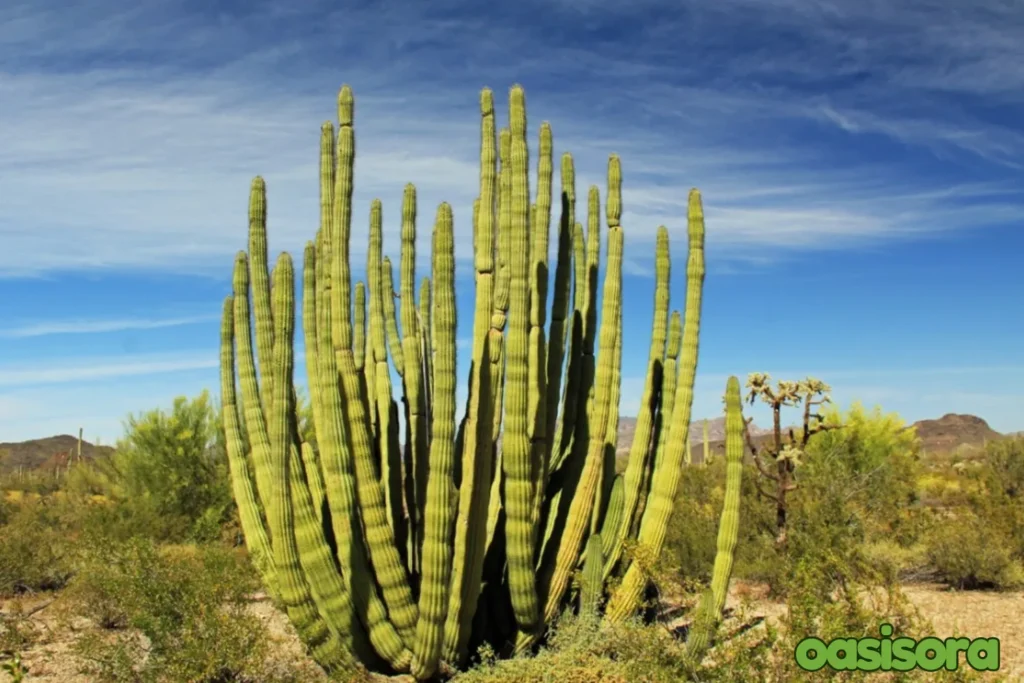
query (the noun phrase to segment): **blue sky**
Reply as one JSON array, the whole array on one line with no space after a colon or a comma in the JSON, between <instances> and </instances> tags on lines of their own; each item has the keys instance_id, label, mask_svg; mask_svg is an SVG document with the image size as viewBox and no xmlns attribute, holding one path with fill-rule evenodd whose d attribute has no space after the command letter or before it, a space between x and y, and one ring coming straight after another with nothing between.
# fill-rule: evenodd
<instances>
[{"instance_id":1,"label":"blue sky","mask_svg":"<svg viewBox=\"0 0 1024 683\"><path fill-rule=\"evenodd\" d=\"M958 411L979 414L1001 431L1024 430L1024 274L1024 40L1024 8L1003 1L727 0L705 3L650 0L523 0L514 3L428 2L232 2L130 3L107 1L8 0L0 5L0 423L0 442L76 431L112 443L126 413L170 404L174 396L217 387L217 319L236 250L245 246L248 182L257 173L267 178L271 250L299 254L316 228L318 125L333 116L337 87L349 82L356 93L357 152L354 259L362 264L370 199L384 200L386 251L396 257L401 190L410 180L419 187L421 254L428 248L430 221L440 200L453 203L459 246L461 336L468 334L472 305L469 210L477 189L479 88L494 87L504 121L508 86L524 84L533 136L541 119L552 123L556 151L575 154L579 189L603 182L609 152L623 159L627 267L623 414L633 414L639 401L652 305L653 236L659 223L669 226L674 256L673 306L681 306L684 288L686 194L691 185L702 189L707 219L708 272L694 418L718 415L726 376L764 370L784 379L814 375L831 383L840 405L858 398L914 420Z\"/></svg>"}]
</instances>

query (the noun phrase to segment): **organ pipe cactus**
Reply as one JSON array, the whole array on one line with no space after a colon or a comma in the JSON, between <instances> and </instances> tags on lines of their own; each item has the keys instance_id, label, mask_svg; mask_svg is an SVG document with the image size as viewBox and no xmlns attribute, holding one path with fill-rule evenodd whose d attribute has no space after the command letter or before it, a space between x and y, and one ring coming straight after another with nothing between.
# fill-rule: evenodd
<instances>
[{"instance_id":1,"label":"organ pipe cactus","mask_svg":"<svg viewBox=\"0 0 1024 683\"><path fill-rule=\"evenodd\" d=\"M617 621L636 614L649 578L626 549L640 543L660 553L685 457L696 368L704 270L704 222L699 192L690 192L686 304L682 315L669 313L670 257L668 229L657 230L654 320L637 431L623 475L612 472L619 406L624 242L620 159L609 157L605 207L607 239L602 239L600 192L588 190L586 228L576 220L575 168L570 154L561 155L559 202L553 202L554 140L549 124L541 125L536 192L531 194L525 94L518 85L509 92L509 127L498 130L492 92L481 93L480 184L471 219L475 287L465 413L457 416L455 211L442 203L433 228L430 273L416 290L416 191L407 184L402 201L398 291L386 251L382 202L371 203L365 281L354 282L350 249L354 178L354 98L346 85L338 97L339 126L325 122L320 131L320 228L303 253L302 328L315 438L305 443L297 429L294 368L294 272L287 253L268 269L266 185L259 177L252 183L248 249L236 257L232 295L225 300L221 344L222 402L232 484L248 548L269 591L279 600L318 662L328 670L398 672L426 681L465 664L474 648L487 642L503 654L529 649L544 638L547 626L566 608L599 614L612 586L604 618ZM735 543L739 469L733 467L733 430L728 430L729 479L710 607L720 612ZM552 205L559 211L554 264L548 264ZM582 592L568 589L582 567Z\"/></svg>"}]
</instances>

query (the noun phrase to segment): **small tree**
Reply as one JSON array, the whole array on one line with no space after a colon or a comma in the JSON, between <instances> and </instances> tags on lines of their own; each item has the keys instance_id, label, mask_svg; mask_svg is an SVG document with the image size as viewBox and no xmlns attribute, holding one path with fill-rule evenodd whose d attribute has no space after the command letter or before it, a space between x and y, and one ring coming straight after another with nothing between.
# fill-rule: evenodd
<instances>
[{"instance_id":1,"label":"small tree","mask_svg":"<svg viewBox=\"0 0 1024 683\"><path fill-rule=\"evenodd\" d=\"M147 520L155 526L148 531L158 538L172 539L187 536L208 536L228 517L232 504L225 453L218 441L218 415L208 395L206 391L192 399L181 397L175 399L170 413L157 409L126 418L124 436L118 441L115 452L110 458L97 461L92 468L76 468L75 487L81 491L100 493L123 507L125 511L140 521Z\"/></svg>"},{"instance_id":2,"label":"small tree","mask_svg":"<svg viewBox=\"0 0 1024 683\"><path fill-rule=\"evenodd\" d=\"M805 454L808 442L814 435L836 427L826 423L821 413L817 412L818 407L830 402L830 387L822 381L809 377L801 381L778 380L774 388L768 373L750 373L747 382L747 400L751 405L759 398L772 409L772 432L768 443L760 446L754 443L749 431L750 417L745 422L745 440L761 478L770 482L770 492L757 482L758 493L776 503L776 542L780 547L786 543L788 505L788 494L797 488L795 472ZM782 407L802 407L802 421L799 432L790 426L784 431L781 417Z\"/></svg>"}]
</instances>

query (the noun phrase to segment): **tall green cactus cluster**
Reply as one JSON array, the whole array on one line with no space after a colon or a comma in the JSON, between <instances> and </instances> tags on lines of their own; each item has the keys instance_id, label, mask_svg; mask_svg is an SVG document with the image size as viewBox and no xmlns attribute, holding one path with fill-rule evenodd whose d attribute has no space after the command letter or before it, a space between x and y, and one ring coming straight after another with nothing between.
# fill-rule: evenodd
<instances>
[{"instance_id":1,"label":"tall green cactus cluster","mask_svg":"<svg viewBox=\"0 0 1024 683\"><path fill-rule=\"evenodd\" d=\"M232 483L248 548L270 592L279 600L316 659L327 669L408 672L423 681L461 666L485 642L507 653L532 648L563 609L585 609L619 622L638 612L651 576L629 548L642 545L656 556L662 549L686 455L698 346L704 267L704 223L700 194L690 191L686 303L682 315L670 311L670 239L664 227L657 232L654 318L643 394L626 470L618 476L614 466L621 380L623 241L620 159L613 155L608 163L603 238L599 188L589 187L585 217L578 221L573 157L561 156L555 264L549 264L554 165L551 127L540 126L535 192L531 192L525 97L520 86L510 89L508 127L497 130L492 92L481 92L480 181L472 222L475 281L467 402L460 416L456 404L457 317L453 210L441 203L433 223L430 274L416 286L417 200L414 186L406 186L402 205L397 290L391 261L384 256L383 206L371 203L365 281L354 282L350 248L354 170L354 100L347 85L338 96L339 125L323 124L320 151L320 228L302 258L301 318L316 443L303 443L297 429L294 367L295 275L287 252L268 267L266 184L258 177L251 187L248 251L236 256L232 295L225 300L221 342L222 398ZM723 532L733 540L718 547L731 560L737 514L740 468L730 466ZM716 559L714 593L717 610L729 567ZM730 412L730 459L737 418Z\"/></svg>"}]
</instances>

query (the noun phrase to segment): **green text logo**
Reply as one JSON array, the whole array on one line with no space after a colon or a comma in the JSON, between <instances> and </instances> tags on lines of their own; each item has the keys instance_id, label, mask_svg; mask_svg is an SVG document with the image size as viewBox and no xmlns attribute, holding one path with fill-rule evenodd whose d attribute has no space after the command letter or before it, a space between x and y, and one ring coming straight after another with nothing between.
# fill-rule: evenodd
<instances>
[{"instance_id":1,"label":"green text logo","mask_svg":"<svg viewBox=\"0 0 1024 683\"><path fill-rule=\"evenodd\" d=\"M924 638L919 642L907 637L890 638L894 628L889 624L882 624L879 629L882 638L839 638L827 643L816 637L808 637L799 642L794 653L798 666L809 671L816 671L828 666L837 671L907 671L918 668L928 671L936 671L940 669L957 670L960 659L960 653L964 653L966 662L971 668L981 671L997 671L999 667L999 638L948 638L944 640L933 637Z\"/></svg>"}]
</instances>

